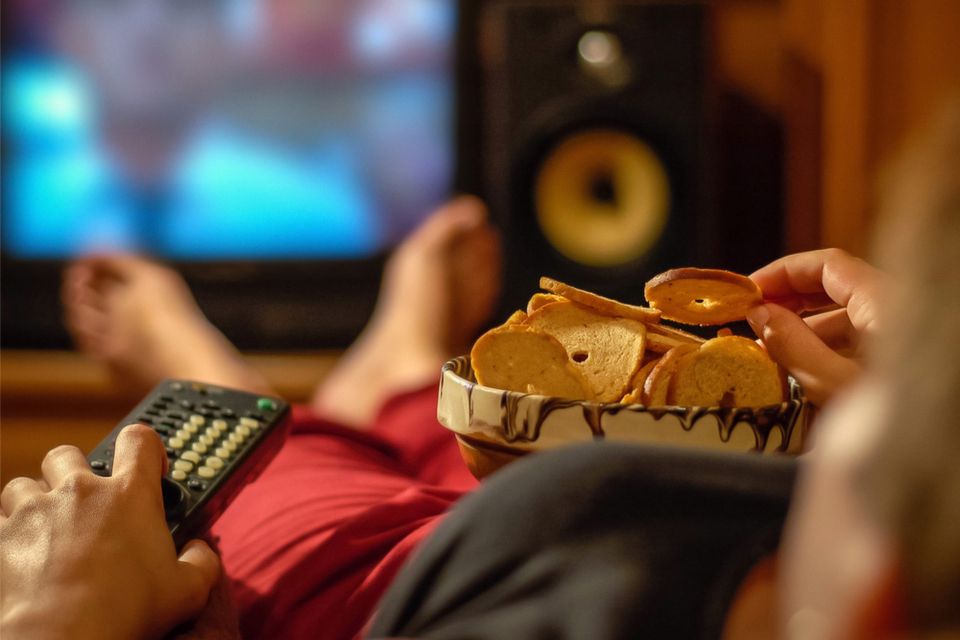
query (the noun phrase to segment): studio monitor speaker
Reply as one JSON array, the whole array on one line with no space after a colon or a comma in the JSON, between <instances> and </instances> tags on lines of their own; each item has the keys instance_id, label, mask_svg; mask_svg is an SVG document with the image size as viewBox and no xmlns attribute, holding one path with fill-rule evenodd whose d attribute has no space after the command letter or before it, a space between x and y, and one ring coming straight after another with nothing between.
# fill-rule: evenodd
<instances>
[{"instance_id":1,"label":"studio monitor speaker","mask_svg":"<svg viewBox=\"0 0 960 640\"><path fill-rule=\"evenodd\" d=\"M536 288L539 275L547 275L629 301L640 302L645 279L674 265L715 265L717 215L711 195L707 56L708 10L702 2L655 0L640 1L486 0L463 3L459 53L459 170L461 186L484 196L504 237L505 269L504 310L518 308Z\"/></svg>"}]
</instances>

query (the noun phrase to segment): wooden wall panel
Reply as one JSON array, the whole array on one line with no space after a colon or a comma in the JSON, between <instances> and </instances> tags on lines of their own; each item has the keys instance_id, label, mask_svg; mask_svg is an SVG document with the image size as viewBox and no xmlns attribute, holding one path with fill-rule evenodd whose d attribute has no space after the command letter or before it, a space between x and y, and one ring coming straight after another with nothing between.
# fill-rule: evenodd
<instances>
[{"instance_id":1,"label":"wooden wall panel","mask_svg":"<svg viewBox=\"0 0 960 640\"><path fill-rule=\"evenodd\" d=\"M784 96L788 142L787 175L788 247L798 250L821 246L838 246L863 256L869 247L877 208L876 191L879 174L902 148L906 139L923 126L947 98L960 92L960 52L956 37L960 28L960 1L946 0L783 0L781 7L785 51ZM809 139L813 128L819 126L818 140Z\"/></svg>"}]
</instances>

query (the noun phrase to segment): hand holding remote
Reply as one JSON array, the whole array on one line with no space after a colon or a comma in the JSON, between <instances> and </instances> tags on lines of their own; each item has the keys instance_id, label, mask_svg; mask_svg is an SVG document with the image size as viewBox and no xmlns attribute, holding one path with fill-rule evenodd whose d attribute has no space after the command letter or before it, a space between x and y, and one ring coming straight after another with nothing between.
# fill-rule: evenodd
<instances>
[{"instance_id":1,"label":"hand holding remote","mask_svg":"<svg viewBox=\"0 0 960 640\"><path fill-rule=\"evenodd\" d=\"M0 524L0 550L4 583L2 594L2 629L12 637L49 638L103 638L156 637L200 612L219 574L219 560L203 541L188 542L178 556L167 527L160 480L169 466L163 442L151 428L135 424L117 434L111 477L99 477L92 472L85 456L74 446L61 446L50 451L42 463L43 481L19 478L9 482L0 496L3 511Z\"/></svg>"}]
</instances>

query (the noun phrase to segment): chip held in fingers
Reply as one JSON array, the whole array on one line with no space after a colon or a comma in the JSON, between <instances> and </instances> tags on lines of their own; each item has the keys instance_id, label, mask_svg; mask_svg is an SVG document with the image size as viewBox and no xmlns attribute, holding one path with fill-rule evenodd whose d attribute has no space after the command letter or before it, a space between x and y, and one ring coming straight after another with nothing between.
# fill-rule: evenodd
<instances>
[{"instance_id":1,"label":"chip held in fingers","mask_svg":"<svg viewBox=\"0 0 960 640\"><path fill-rule=\"evenodd\" d=\"M680 268L667 271L656 276L646 283L644 294L650 305L661 312L663 318L685 324L705 326L726 324L744 319L747 311L763 302L762 291L749 277L719 269Z\"/></svg>"}]
</instances>

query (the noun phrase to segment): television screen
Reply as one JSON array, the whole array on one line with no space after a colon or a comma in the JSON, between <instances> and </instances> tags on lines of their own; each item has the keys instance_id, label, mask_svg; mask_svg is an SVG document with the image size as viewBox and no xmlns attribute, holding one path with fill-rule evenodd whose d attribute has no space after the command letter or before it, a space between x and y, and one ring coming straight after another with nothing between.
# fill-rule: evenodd
<instances>
[{"instance_id":1,"label":"television screen","mask_svg":"<svg viewBox=\"0 0 960 640\"><path fill-rule=\"evenodd\" d=\"M60 260L91 252L132 251L178 261L362 259L392 245L449 194L453 165L453 43L457 8L451 0L14 0L5 6L2 112L3 166L2 247L8 259Z\"/></svg>"}]
</instances>

